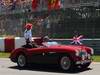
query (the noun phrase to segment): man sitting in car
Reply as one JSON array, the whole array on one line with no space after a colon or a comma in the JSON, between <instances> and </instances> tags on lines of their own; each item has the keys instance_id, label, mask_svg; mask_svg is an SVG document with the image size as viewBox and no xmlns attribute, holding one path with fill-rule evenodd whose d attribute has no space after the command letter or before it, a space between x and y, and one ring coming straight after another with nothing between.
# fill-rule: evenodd
<instances>
[{"instance_id":1,"label":"man sitting in car","mask_svg":"<svg viewBox=\"0 0 100 75\"><path fill-rule=\"evenodd\" d=\"M48 47L52 45L57 45L58 43L54 41L51 41L48 36L45 36L43 39L43 44L42 42L43 46L44 46Z\"/></svg>"}]
</instances>

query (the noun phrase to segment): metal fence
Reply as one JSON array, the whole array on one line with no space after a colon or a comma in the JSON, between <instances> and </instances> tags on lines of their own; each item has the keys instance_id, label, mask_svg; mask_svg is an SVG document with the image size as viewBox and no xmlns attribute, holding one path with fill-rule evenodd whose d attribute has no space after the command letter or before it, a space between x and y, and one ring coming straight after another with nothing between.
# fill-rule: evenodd
<instances>
[{"instance_id":1,"label":"metal fence","mask_svg":"<svg viewBox=\"0 0 100 75\"><path fill-rule=\"evenodd\" d=\"M100 6L94 6L96 2L96 5L98 5L97 2L98 4L97 0L79 0L80 4L74 4L71 2L72 8L71 6L69 7L65 5L65 7L61 9L57 10L53 10L49 12L50 11L45 10L34 12L31 11L31 0L30 1L29 3L19 5L18 3L16 6L16 10L10 10L10 11L6 8L2 10L0 10L0 35L3 36L11 35L14 36L23 36L24 28L25 23L30 22L34 25L33 28L33 36L37 36L48 35L51 37L56 38L72 38L75 33L73 32L78 32L78 34L82 34L85 35L85 38L100 38L100 20L99 22L100 16ZM41 1L41 5L44 0L40 0ZM65 2L70 2L67 0L65 0ZM81 4L82 2L83 4L83 5ZM71 5L69 4L68 4L66 5ZM46 7L44 6L43 6L44 8ZM84 2L85 1L87 2Z\"/></svg>"},{"instance_id":2,"label":"metal fence","mask_svg":"<svg viewBox=\"0 0 100 75\"><path fill-rule=\"evenodd\" d=\"M82 34L86 36L86 38L100 38L100 24L99 26L100 22L99 20L100 18L100 10L99 8L91 7L84 7L80 8L66 8L64 11L63 9L59 10L54 10L50 12L46 11L38 12L31 13L33 12L28 12L12 14L5 14L0 16L0 33L1 37L3 35L10 35L19 36L23 36L24 28L23 28L26 22L30 22L34 25L33 28L33 36L48 35L51 37L58 38L69 38L73 36L75 31L76 31L80 34Z\"/></svg>"}]
</instances>

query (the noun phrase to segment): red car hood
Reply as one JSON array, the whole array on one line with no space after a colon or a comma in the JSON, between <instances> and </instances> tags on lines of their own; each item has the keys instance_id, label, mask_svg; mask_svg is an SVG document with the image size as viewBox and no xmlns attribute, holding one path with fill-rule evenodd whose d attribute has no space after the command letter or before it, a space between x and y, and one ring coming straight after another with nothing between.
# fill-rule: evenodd
<instances>
[{"instance_id":1,"label":"red car hood","mask_svg":"<svg viewBox=\"0 0 100 75\"><path fill-rule=\"evenodd\" d=\"M71 50L78 50L86 47L87 46L83 46L71 45L53 45L55 46L50 46L47 48L56 48L57 49L58 48Z\"/></svg>"},{"instance_id":2,"label":"red car hood","mask_svg":"<svg viewBox=\"0 0 100 75\"><path fill-rule=\"evenodd\" d=\"M90 53L91 50L90 47L88 47L84 45L55 45L47 47L52 50L55 49L56 52L60 51L61 52L62 52L65 51L63 52L70 51L68 52L72 51L70 52L76 51L80 50L78 51L83 50L84 51L85 49L85 51Z\"/></svg>"},{"instance_id":3,"label":"red car hood","mask_svg":"<svg viewBox=\"0 0 100 75\"><path fill-rule=\"evenodd\" d=\"M33 53L47 52L75 52L75 51L80 49L81 47L81 46L67 45L53 45L48 47L36 48L28 49L26 50L30 53L28 54Z\"/></svg>"}]
</instances>

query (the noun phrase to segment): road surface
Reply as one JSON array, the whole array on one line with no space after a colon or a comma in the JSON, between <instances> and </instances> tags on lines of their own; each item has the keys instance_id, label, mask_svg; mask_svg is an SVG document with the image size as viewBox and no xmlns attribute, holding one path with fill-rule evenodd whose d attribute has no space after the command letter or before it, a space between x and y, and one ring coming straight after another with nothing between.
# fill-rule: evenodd
<instances>
[{"instance_id":1,"label":"road surface","mask_svg":"<svg viewBox=\"0 0 100 75\"><path fill-rule=\"evenodd\" d=\"M20 69L18 68L16 63L11 62L9 58L0 58L0 75L100 75L100 63L93 62L89 67L90 68L84 69L86 70L81 70L79 69L71 71L65 72L64 72L57 68L53 66L49 66L45 65L41 66L43 65L37 65L35 66L22 69Z\"/></svg>"}]
</instances>

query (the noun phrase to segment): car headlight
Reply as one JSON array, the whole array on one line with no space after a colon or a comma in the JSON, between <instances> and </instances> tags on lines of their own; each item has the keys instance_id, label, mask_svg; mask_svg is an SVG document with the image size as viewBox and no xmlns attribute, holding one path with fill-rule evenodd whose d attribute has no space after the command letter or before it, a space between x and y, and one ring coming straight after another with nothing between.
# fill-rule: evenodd
<instances>
[{"instance_id":1,"label":"car headlight","mask_svg":"<svg viewBox=\"0 0 100 75\"><path fill-rule=\"evenodd\" d=\"M76 50L76 54L74 55L82 57L83 56L87 56L87 52L84 50Z\"/></svg>"},{"instance_id":2,"label":"car headlight","mask_svg":"<svg viewBox=\"0 0 100 75\"><path fill-rule=\"evenodd\" d=\"M94 49L92 48L90 48L92 56L94 53Z\"/></svg>"},{"instance_id":3,"label":"car headlight","mask_svg":"<svg viewBox=\"0 0 100 75\"><path fill-rule=\"evenodd\" d=\"M75 50L76 54L75 52L75 55L78 56L80 55L80 51L79 50Z\"/></svg>"}]
</instances>

